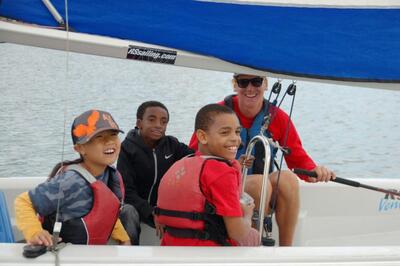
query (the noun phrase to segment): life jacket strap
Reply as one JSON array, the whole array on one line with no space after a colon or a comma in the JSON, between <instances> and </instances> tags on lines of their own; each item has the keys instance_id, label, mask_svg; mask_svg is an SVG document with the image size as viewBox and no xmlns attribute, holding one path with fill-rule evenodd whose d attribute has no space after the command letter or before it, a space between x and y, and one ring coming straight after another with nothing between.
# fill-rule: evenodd
<instances>
[{"instance_id":1,"label":"life jacket strap","mask_svg":"<svg viewBox=\"0 0 400 266\"><path fill-rule=\"evenodd\" d=\"M95 177L87 170L79 164L72 164L67 166L67 170L72 170L80 174L87 182L91 184L96 182L97 181Z\"/></svg>"},{"instance_id":2,"label":"life jacket strap","mask_svg":"<svg viewBox=\"0 0 400 266\"><path fill-rule=\"evenodd\" d=\"M182 238L193 238L203 240L210 240L223 246L232 246L227 240L227 235L224 223L222 217L217 215L215 207L206 200L204 211L204 213L194 212L190 212L178 211L162 209L158 207L155 207L154 210L155 215L174 216L172 217L184 218L194 220L202 220L205 222L205 226L204 230L199 230L187 228L179 228L168 226L166 226L166 231L170 234L175 237Z\"/></svg>"},{"instance_id":3,"label":"life jacket strap","mask_svg":"<svg viewBox=\"0 0 400 266\"><path fill-rule=\"evenodd\" d=\"M154 209L154 213L157 215L171 216L173 217L184 218L192 220L205 220L206 218L206 214L205 213L195 212L191 212L179 211L162 209L158 207L155 207Z\"/></svg>"},{"instance_id":4,"label":"life jacket strap","mask_svg":"<svg viewBox=\"0 0 400 266\"><path fill-rule=\"evenodd\" d=\"M185 229L172 227L166 226L165 228L166 232L167 232L173 236L180 238L193 238L203 240L210 240L211 237L209 233L205 231L201 230L191 229Z\"/></svg>"}]
</instances>

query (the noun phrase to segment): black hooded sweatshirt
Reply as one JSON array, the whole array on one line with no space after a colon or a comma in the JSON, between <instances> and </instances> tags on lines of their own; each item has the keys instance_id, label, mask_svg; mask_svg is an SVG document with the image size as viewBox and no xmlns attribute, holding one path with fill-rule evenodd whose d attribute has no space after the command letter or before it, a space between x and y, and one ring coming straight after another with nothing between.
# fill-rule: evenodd
<instances>
[{"instance_id":1,"label":"black hooded sweatshirt","mask_svg":"<svg viewBox=\"0 0 400 266\"><path fill-rule=\"evenodd\" d=\"M157 202L159 184L162 177L166 172L175 162L188 155L195 152L186 145L178 141L178 139L172 136L165 136L160 139L157 145L154 149L149 148L144 142L139 133L139 129L135 128L130 131L125 139L122 143L117 165L117 169L121 173L125 187L125 202L134 206L139 213L141 221L154 226L152 212L153 208Z\"/></svg>"}]
</instances>

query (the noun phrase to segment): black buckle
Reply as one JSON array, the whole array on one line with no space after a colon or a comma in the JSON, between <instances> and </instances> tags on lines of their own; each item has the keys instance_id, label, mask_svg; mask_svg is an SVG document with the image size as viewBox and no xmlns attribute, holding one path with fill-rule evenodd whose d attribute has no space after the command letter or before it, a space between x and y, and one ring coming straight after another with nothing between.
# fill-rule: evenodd
<instances>
[{"instance_id":1,"label":"black buckle","mask_svg":"<svg viewBox=\"0 0 400 266\"><path fill-rule=\"evenodd\" d=\"M284 146L283 148L282 146L282 151L284 154L285 155L290 155L291 154L291 150L290 147L286 146Z\"/></svg>"},{"instance_id":2,"label":"black buckle","mask_svg":"<svg viewBox=\"0 0 400 266\"><path fill-rule=\"evenodd\" d=\"M192 218L190 219L195 220L203 220L203 216L202 213L199 213L195 212L193 213L192 214Z\"/></svg>"},{"instance_id":3,"label":"black buckle","mask_svg":"<svg viewBox=\"0 0 400 266\"><path fill-rule=\"evenodd\" d=\"M208 202L206 202L205 207L205 212L206 214L210 214L212 215L216 214L216 208Z\"/></svg>"},{"instance_id":4,"label":"black buckle","mask_svg":"<svg viewBox=\"0 0 400 266\"><path fill-rule=\"evenodd\" d=\"M195 234L197 239L204 240L209 240L210 238L210 234L208 232L204 231L197 231Z\"/></svg>"}]
</instances>

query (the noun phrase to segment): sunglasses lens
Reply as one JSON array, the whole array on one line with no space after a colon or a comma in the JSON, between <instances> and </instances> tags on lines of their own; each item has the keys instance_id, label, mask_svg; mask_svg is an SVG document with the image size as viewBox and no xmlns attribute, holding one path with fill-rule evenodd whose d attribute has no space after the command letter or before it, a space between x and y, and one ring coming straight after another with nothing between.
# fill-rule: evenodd
<instances>
[{"instance_id":1,"label":"sunglasses lens","mask_svg":"<svg viewBox=\"0 0 400 266\"><path fill-rule=\"evenodd\" d=\"M249 79L238 79L236 80L239 87L242 88L247 88L247 87L251 81L252 86L256 87L260 87L261 86L263 82L263 78L261 77L255 77L257 78Z\"/></svg>"},{"instance_id":2,"label":"sunglasses lens","mask_svg":"<svg viewBox=\"0 0 400 266\"><path fill-rule=\"evenodd\" d=\"M239 79L238 78L237 83L240 88L246 88L249 84L250 80L248 79Z\"/></svg>"},{"instance_id":3,"label":"sunglasses lens","mask_svg":"<svg viewBox=\"0 0 400 266\"><path fill-rule=\"evenodd\" d=\"M263 79L264 78L257 77L259 78L254 78L251 80L251 84L255 87L260 87L262 85Z\"/></svg>"}]
</instances>

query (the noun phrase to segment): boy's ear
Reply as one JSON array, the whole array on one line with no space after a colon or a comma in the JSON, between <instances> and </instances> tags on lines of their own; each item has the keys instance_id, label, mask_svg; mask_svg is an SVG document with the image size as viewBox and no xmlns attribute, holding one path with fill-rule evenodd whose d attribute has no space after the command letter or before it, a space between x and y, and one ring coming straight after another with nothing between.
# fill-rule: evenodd
<instances>
[{"instance_id":1,"label":"boy's ear","mask_svg":"<svg viewBox=\"0 0 400 266\"><path fill-rule=\"evenodd\" d=\"M196 135L199 143L201 143L203 145L207 144L207 135L205 131L201 129L199 129L196 131Z\"/></svg>"},{"instance_id":2,"label":"boy's ear","mask_svg":"<svg viewBox=\"0 0 400 266\"><path fill-rule=\"evenodd\" d=\"M137 119L136 124L136 128L137 126L140 130L142 124L142 120L141 119Z\"/></svg>"}]
</instances>

